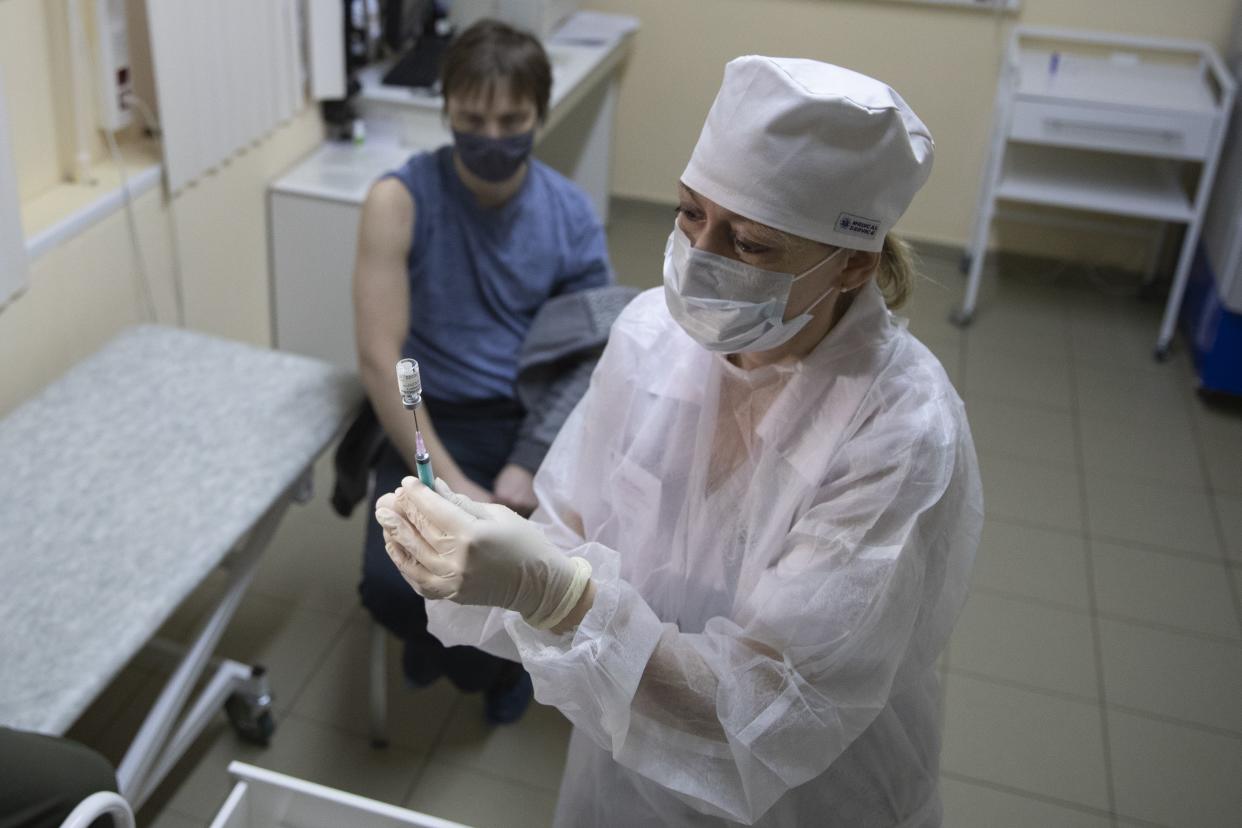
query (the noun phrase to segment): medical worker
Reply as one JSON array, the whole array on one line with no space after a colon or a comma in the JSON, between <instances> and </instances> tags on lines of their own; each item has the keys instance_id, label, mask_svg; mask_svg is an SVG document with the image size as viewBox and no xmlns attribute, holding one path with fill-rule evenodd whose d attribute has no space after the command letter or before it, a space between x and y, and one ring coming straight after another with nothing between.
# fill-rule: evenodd
<instances>
[{"instance_id":1,"label":"medical worker","mask_svg":"<svg viewBox=\"0 0 1242 828\"><path fill-rule=\"evenodd\" d=\"M644 293L619 318L588 392L553 445L534 482L541 507L531 522L498 505L475 503L438 483L438 495L409 477L376 508L390 556L428 602L432 632L450 644L470 643L523 662L540 701L556 707L575 725L556 812L558 826L722 825L809 826L939 826L937 661L963 604L982 520L981 480L963 405L936 359L889 311L912 287L907 252L889 233L929 174L934 146L927 128L895 91L874 79L822 62L750 56L732 61L680 184L680 210L666 249L663 290Z\"/></svg>"}]
</instances>

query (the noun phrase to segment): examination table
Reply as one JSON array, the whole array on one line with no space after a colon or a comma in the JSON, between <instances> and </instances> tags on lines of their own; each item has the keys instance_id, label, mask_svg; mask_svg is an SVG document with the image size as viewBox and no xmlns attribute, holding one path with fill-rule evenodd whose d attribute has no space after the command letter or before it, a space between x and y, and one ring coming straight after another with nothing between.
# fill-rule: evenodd
<instances>
[{"instance_id":1,"label":"examination table","mask_svg":"<svg viewBox=\"0 0 1242 828\"><path fill-rule=\"evenodd\" d=\"M247 588L264 547L291 501L308 498L311 466L351 419L362 398L362 387L350 373L315 360L161 326L141 326L127 330L0 421L0 725L61 735L143 647L173 649L151 639L182 601L217 567L227 571L227 585L189 646L174 654L178 665L117 769L121 794L137 810L222 705L242 735L261 742L273 733L270 700L261 668L212 658L212 652ZM204 675L207 683L192 702L190 693Z\"/></svg>"}]
</instances>

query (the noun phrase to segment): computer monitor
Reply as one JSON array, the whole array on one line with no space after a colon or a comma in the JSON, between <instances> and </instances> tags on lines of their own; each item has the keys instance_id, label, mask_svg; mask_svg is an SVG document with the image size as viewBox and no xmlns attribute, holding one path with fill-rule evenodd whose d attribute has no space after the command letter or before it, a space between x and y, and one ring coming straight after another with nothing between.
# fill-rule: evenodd
<instances>
[{"instance_id":1,"label":"computer monitor","mask_svg":"<svg viewBox=\"0 0 1242 828\"><path fill-rule=\"evenodd\" d=\"M384 28L386 44L401 57L384 74L382 81L383 85L430 89L434 89L438 81L441 62L450 37L436 34L434 23L436 10L434 0L389 0L385 7Z\"/></svg>"},{"instance_id":2,"label":"computer monitor","mask_svg":"<svg viewBox=\"0 0 1242 828\"><path fill-rule=\"evenodd\" d=\"M383 21L384 41L391 51L399 54L404 52L415 44L433 18L434 10L434 0L386 0L383 11Z\"/></svg>"}]
</instances>

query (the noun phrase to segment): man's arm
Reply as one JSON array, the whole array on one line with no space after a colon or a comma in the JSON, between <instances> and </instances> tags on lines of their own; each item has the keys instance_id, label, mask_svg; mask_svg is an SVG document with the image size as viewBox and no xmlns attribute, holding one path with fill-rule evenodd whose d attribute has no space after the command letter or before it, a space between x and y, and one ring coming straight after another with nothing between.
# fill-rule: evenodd
<instances>
[{"instance_id":1,"label":"man's arm","mask_svg":"<svg viewBox=\"0 0 1242 828\"><path fill-rule=\"evenodd\" d=\"M415 446L413 418L404 408L396 389L395 367L409 328L409 291L407 263L416 213L413 198L399 181L389 178L374 184L363 205L353 283L354 322L360 374L369 399L388 438L410 469L415 467ZM453 489L474 499L491 501L490 493L467 479L438 437L427 409L419 410L419 423L436 472Z\"/></svg>"}]
</instances>

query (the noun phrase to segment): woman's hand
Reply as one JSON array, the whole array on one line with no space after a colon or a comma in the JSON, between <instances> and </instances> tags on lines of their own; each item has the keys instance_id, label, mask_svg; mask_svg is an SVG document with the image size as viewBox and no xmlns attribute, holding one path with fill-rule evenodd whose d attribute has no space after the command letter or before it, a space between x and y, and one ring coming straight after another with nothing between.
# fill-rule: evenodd
<instances>
[{"instance_id":1,"label":"woman's hand","mask_svg":"<svg viewBox=\"0 0 1242 828\"><path fill-rule=\"evenodd\" d=\"M533 475L523 467L510 463L503 468L495 480L494 487L495 501L511 509L523 517L529 517L538 505L533 486Z\"/></svg>"},{"instance_id":2,"label":"woman's hand","mask_svg":"<svg viewBox=\"0 0 1242 828\"><path fill-rule=\"evenodd\" d=\"M582 558L569 558L545 539L541 530L503 505L478 503L453 492L440 480L434 493L413 477L406 477L397 492L385 495L377 502L376 519L384 526L385 548L408 582L425 598L452 600L462 604L500 607L517 611L533 626L545 628L560 624L578 605L590 581L590 565Z\"/></svg>"}]
</instances>

